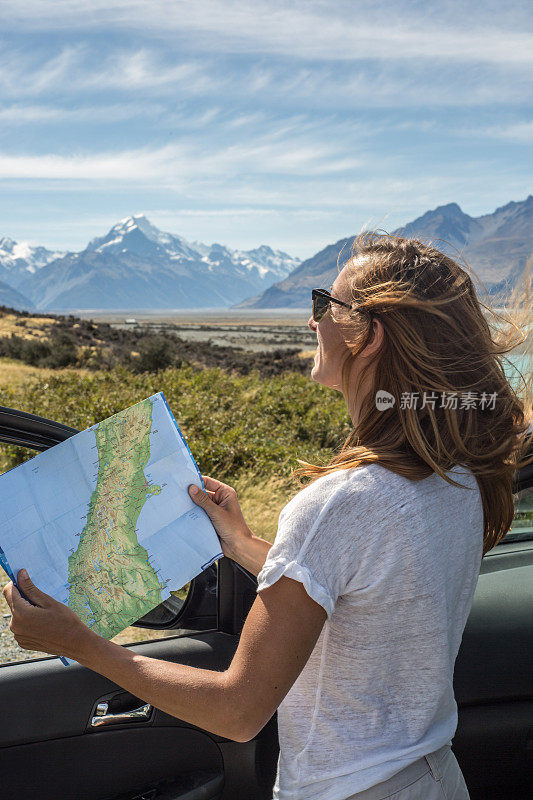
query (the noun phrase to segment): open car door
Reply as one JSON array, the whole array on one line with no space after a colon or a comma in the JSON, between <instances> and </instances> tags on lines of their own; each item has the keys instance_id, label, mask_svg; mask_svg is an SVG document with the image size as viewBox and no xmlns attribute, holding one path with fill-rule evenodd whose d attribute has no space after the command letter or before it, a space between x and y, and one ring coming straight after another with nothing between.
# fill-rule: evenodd
<instances>
[{"instance_id":1,"label":"open car door","mask_svg":"<svg viewBox=\"0 0 533 800\"><path fill-rule=\"evenodd\" d=\"M107 679L77 664L65 667L56 656L0 665L0 778L3 796L32 800L208 800L271 800L278 750L276 715L255 739L242 744L221 738L152 708ZM242 625L255 596L256 578L224 557L192 582L185 602L173 596L137 624L152 630L162 629L167 637L130 646L143 655L222 672L230 663L237 646ZM0 441L38 450L46 449L78 432L64 425L15 410L0 408ZM177 635L168 639L168 629Z\"/></svg>"},{"instance_id":2,"label":"open car door","mask_svg":"<svg viewBox=\"0 0 533 800\"><path fill-rule=\"evenodd\" d=\"M454 689L458 707L458 727L452 743L453 750L463 772L472 800L523 800L533 795L533 463L519 471L515 481L515 490L518 494L512 528L503 541L486 554L482 561L473 603L455 665Z\"/></svg>"}]
</instances>

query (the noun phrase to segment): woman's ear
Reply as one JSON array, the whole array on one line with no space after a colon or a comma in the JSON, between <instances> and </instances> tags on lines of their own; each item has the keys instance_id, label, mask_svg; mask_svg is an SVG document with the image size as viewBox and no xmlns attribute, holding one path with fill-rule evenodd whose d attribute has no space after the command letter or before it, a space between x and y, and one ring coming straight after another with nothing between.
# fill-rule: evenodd
<instances>
[{"instance_id":1,"label":"woman's ear","mask_svg":"<svg viewBox=\"0 0 533 800\"><path fill-rule=\"evenodd\" d=\"M360 352L359 357L365 357L363 358L374 356L381 347L384 340L384 329L381 321L375 317L372 319L372 331L370 340L364 349Z\"/></svg>"}]
</instances>

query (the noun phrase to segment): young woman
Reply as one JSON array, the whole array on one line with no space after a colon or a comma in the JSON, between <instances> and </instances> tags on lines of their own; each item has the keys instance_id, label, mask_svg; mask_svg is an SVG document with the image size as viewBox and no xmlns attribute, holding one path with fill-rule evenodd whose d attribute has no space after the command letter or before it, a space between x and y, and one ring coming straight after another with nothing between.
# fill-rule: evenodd
<instances>
[{"instance_id":1,"label":"young woman","mask_svg":"<svg viewBox=\"0 0 533 800\"><path fill-rule=\"evenodd\" d=\"M362 238L328 292L313 290L313 315L308 324L319 339L311 379L343 393L354 427L340 452L325 466L304 465L298 474L314 478L282 510L274 546L255 536L244 521L234 489L205 475L206 491L190 495L209 515L220 538L223 552L258 577L257 597L249 613L233 661L225 672L215 672L143 657L95 635L66 607L39 591L21 571L18 578L33 607L9 583L4 591L12 612L11 629L22 647L70 656L158 708L206 730L242 742L251 739L278 709L280 753L274 798L306 800L425 800L469 798L466 785L450 746L458 722L452 682L454 664L470 609L482 558L508 531L513 517L512 479L522 457L527 409L505 377L500 357L518 342L500 341L483 315L469 275L450 258L414 240L373 235Z\"/></svg>"}]
</instances>

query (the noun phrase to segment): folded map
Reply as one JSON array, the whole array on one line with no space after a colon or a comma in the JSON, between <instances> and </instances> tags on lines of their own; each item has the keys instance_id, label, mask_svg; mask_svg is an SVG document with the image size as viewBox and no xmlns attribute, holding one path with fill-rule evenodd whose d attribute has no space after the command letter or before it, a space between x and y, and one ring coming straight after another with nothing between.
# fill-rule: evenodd
<instances>
[{"instance_id":1,"label":"folded map","mask_svg":"<svg viewBox=\"0 0 533 800\"><path fill-rule=\"evenodd\" d=\"M0 476L0 563L13 580L23 566L38 588L71 608L87 626L105 638L111 638L145 615L223 555L217 535L206 513L192 502L186 487L193 484L204 488L201 474L162 392L158 393L75 435Z\"/></svg>"}]
</instances>

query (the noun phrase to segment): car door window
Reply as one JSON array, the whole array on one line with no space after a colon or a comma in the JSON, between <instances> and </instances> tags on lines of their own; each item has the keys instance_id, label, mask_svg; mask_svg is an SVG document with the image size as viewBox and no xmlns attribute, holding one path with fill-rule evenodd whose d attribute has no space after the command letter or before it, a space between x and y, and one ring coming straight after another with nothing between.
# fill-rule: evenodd
<instances>
[{"instance_id":1,"label":"car door window","mask_svg":"<svg viewBox=\"0 0 533 800\"><path fill-rule=\"evenodd\" d=\"M34 651L28 651L19 647L9 628L11 616L8 606L2 593L0 597L0 664L14 662L18 662L47 656L47 654ZM183 632L178 629L156 630L139 627L130 626L111 640L122 645L178 636ZM179 591L171 594L185 601L190 586L190 582ZM0 591L10 579L0 566Z\"/></svg>"},{"instance_id":2,"label":"car door window","mask_svg":"<svg viewBox=\"0 0 533 800\"><path fill-rule=\"evenodd\" d=\"M518 539L522 540L533 539L533 487L528 487L519 492L515 504L515 513L511 528L506 538L516 540Z\"/></svg>"}]
</instances>

